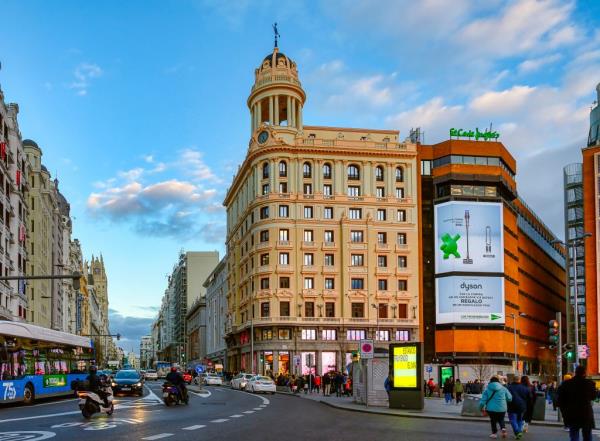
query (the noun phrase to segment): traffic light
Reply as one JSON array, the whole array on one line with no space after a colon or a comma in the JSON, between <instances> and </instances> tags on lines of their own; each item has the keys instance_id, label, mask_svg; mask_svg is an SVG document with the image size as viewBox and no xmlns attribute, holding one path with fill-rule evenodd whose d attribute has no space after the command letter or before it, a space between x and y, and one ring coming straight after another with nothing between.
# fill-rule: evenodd
<instances>
[{"instance_id":1,"label":"traffic light","mask_svg":"<svg viewBox=\"0 0 600 441\"><path fill-rule=\"evenodd\" d=\"M575 358L575 345L571 343L570 343L563 345L564 353L564 355L568 361L573 361Z\"/></svg>"},{"instance_id":2,"label":"traffic light","mask_svg":"<svg viewBox=\"0 0 600 441\"><path fill-rule=\"evenodd\" d=\"M549 336L548 340L551 345L557 345L559 341L559 324L557 320L550 320L549 323Z\"/></svg>"}]
</instances>

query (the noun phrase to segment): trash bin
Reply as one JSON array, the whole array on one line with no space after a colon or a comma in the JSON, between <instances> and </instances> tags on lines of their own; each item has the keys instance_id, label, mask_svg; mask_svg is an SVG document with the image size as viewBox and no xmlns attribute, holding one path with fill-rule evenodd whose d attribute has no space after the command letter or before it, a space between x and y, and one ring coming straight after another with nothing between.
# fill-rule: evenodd
<instances>
[{"instance_id":1,"label":"trash bin","mask_svg":"<svg viewBox=\"0 0 600 441\"><path fill-rule=\"evenodd\" d=\"M546 401L544 392L536 392L536 398L533 411L532 418L534 420L540 421L544 421L545 419Z\"/></svg>"},{"instance_id":2,"label":"trash bin","mask_svg":"<svg viewBox=\"0 0 600 441\"><path fill-rule=\"evenodd\" d=\"M482 416L482 412L479 408L479 404L481 395L469 394L465 394L463 398L464 399L461 412L461 416Z\"/></svg>"}]
</instances>

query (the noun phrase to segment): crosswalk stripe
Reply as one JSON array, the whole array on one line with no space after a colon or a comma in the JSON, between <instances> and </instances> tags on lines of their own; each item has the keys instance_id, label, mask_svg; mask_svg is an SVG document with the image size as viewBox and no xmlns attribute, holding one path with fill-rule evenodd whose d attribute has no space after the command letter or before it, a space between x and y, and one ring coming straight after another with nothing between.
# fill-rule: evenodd
<instances>
[{"instance_id":1,"label":"crosswalk stripe","mask_svg":"<svg viewBox=\"0 0 600 441\"><path fill-rule=\"evenodd\" d=\"M222 423L228 421L228 419L215 419L217 420L213 420L210 422L215 423Z\"/></svg>"},{"instance_id":2,"label":"crosswalk stripe","mask_svg":"<svg viewBox=\"0 0 600 441\"><path fill-rule=\"evenodd\" d=\"M181 430L195 430L206 427L205 425L192 425L194 426L185 427Z\"/></svg>"},{"instance_id":3,"label":"crosswalk stripe","mask_svg":"<svg viewBox=\"0 0 600 441\"><path fill-rule=\"evenodd\" d=\"M238 414L234 415L231 415L230 418L239 418L245 416L243 415Z\"/></svg>"},{"instance_id":4,"label":"crosswalk stripe","mask_svg":"<svg viewBox=\"0 0 600 441\"><path fill-rule=\"evenodd\" d=\"M169 437L174 435L171 433L161 433L163 434L159 434L146 437L142 438L144 440L155 440L164 438Z\"/></svg>"},{"instance_id":5,"label":"crosswalk stripe","mask_svg":"<svg viewBox=\"0 0 600 441\"><path fill-rule=\"evenodd\" d=\"M253 410L248 410L250 411L245 411L242 413L249 414L256 412Z\"/></svg>"}]
</instances>

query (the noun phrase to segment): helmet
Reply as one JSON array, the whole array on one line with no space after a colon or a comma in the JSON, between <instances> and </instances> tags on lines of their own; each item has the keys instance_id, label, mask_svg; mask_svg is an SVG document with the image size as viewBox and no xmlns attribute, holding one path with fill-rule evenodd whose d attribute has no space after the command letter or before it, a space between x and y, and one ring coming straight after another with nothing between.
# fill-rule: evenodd
<instances>
[{"instance_id":1,"label":"helmet","mask_svg":"<svg viewBox=\"0 0 600 441\"><path fill-rule=\"evenodd\" d=\"M177 368L174 366L172 366L170 370L172 372L177 372Z\"/></svg>"},{"instance_id":2,"label":"helmet","mask_svg":"<svg viewBox=\"0 0 600 441\"><path fill-rule=\"evenodd\" d=\"M92 373L96 373L97 371L97 367L93 365L91 367L90 365L89 371L90 375Z\"/></svg>"}]
</instances>

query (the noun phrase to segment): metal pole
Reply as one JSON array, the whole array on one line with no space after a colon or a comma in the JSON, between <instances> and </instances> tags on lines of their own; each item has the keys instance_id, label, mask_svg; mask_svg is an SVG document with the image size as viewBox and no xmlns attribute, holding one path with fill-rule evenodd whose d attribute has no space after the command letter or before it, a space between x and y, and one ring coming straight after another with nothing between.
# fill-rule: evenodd
<instances>
[{"instance_id":1,"label":"metal pole","mask_svg":"<svg viewBox=\"0 0 600 441\"><path fill-rule=\"evenodd\" d=\"M512 313L514 314L511 314L513 319L513 324L514 344L514 365L513 372L516 376L518 363L517 346L517 340L516 319L516 314Z\"/></svg>"},{"instance_id":2,"label":"metal pole","mask_svg":"<svg viewBox=\"0 0 600 441\"><path fill-rule=\"evenodd\" d=\"M251 346L251 350L250 354L251 358L251 374L255 373L254 372L254 329L253 325L254 311L253 296L253 292L252 290L251 297Z\"/></svg>"},{"instance_id":3,"label":"metal pole","mask_svg":"<svg viewBox=\"0 0 600 441\"><path fill-rule=\"evenodd\" d=\"M559 325L558 341L557 350L557 370L558 376L557 381L557 385L559 385L562 378L562 316L561 312L556 312L556 319ZM557 418L560 423L562 419L560 408L557 413Z\"/></svg>"},{"instance_id":4,"label":"metal pole","mask_svg":"<svg viewBox=\"0 0 600 441\"><path fill-rule=\"evenodd\" d=\"M574 328L575 358L575 367L579 365L579 353L578 349L579 337L579 331L578 308L578 285L577 262L577 248L576 250L577 242L573 240L572 245L573 258L574 282Z\"/></svg>"}]
</instances>

